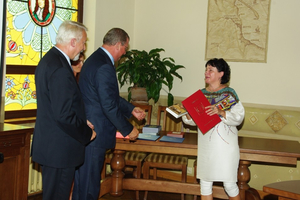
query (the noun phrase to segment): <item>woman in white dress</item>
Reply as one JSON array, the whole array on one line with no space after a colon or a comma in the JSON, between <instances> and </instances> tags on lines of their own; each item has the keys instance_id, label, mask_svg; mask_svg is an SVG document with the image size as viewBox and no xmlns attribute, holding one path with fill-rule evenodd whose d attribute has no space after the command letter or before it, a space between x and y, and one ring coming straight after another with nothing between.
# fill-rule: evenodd
<instances>
[{"instance_id":1,"label":"woman in white dress","mask_svg":"<svg viewBox=\"0 0 300 200\"><path fill-rule=\"evenodd\" d=\"M222 121L205 134L202 134L198 128L198 145L197 168L197 176L200 180L201 188L201 200L213 200L212 189L213 182L222 182L225 190L231 200L240 200L239 189L237 185L237 175L239 160L238 131L236 127L241 124L244 118L244 108L235 91L226 85L230 79L230 68L224 59L210 59L206 64L205 79L206 87L202 91L211 104L211 106L206 107L206 114L211 115L218 114ZM186 115L182 118L184 123L191 125L196 125L189 115Z\"/></svg>"}]
</instances>

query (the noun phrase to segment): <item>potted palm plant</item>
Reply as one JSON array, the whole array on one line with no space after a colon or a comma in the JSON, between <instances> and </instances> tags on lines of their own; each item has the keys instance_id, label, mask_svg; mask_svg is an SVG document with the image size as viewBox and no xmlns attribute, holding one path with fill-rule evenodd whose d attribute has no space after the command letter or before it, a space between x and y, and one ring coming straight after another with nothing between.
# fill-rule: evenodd
<instances>
[{"instance_id":1,"label":"potted palm plant","mask_svg":"<svg viewBox=\"0 0 300 200\"><path fill-rule=\"evenodd\" d=\"M182 82L182 76L177 73L177 69L185 68L181 65L176 65L174 59L170 57L161 58L160 53L165 50L161 48L156 48L147 52L143 50L133 50L129 51L124 55L122 57L117 68L118 78L121 88L125 83L131 85L128 89L128 100L131 100L132 94L133 89L139 87L145 88L147 94L148 100L153 99L155 103L159 100L161 90L163 85L167 86L168 100L168 105L172 105L174 98L170 91L172 90L174 77L179 78Z\"/></svg>"}]
</instances>

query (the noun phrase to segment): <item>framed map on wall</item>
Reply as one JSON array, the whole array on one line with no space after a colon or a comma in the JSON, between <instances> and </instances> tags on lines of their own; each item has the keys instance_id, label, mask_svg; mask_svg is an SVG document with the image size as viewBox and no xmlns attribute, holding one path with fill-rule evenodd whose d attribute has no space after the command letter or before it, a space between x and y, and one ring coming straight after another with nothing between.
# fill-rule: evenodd
<instances>
[{"instance_id":1,"label":"framed map on wall","mask_svg":"<svg viewBox=\"0 0 300 200\"><path fill-rule=\"evenodd\" d=\"M6 57L5 97L5 111L15 111L32 109L36 109L36 100L34 74L35 69L40 60L55 44L55 40L58 28L64 20L69 20L82 22L83 0L7 0L6 7L6 45L5 49Z\"/></svg>"},{"instance_id":2,"label":"framed map on wall","mask_svg":"<svg viewBox=\"0 0 300 200\"><path fill-rule=\"evenodd\" d=\"M207 29L206 42L206 52L205 59L208 60L212 58L223 58L228 61L239 62L258 62L265 63L267 60L268 32L270 11L270 0L264 0L262 1L256 0L232 1L218 0L219 1L209 0L208 7Z\"/></svg>"}]
</instances>

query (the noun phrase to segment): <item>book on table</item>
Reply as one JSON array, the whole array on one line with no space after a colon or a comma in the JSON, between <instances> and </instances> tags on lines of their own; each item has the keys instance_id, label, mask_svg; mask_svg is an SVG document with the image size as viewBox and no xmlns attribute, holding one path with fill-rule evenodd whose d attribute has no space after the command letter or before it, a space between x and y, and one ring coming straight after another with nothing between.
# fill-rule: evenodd
<instances>
[{"instance_id":1,"label":"book on table","mask_svg":"<svg viewBox=\"0 0 300 200\"><path fill-rule=\"evenodd\" d=\"M161 134L158 132L142 132L142 134L146 134L158 136Z\"/></svg>"},{"instance_id":2,"label":"book on table","mask_svg":"<svg viewBox=\"0 0 300 200\"><path fill-rule=\"evenodd\" d=\"M181 138L185 137L184 136L184 132L178 131L169 131L167 134L167 136Z\"/></svg>"},{"instance_id":3,"label":"book on table","mask_svg":"<svg viewBox=\"0 0 300 200\"><path fill-rule=\"evenodd\" d=\"M211 105L201 90L198 90L190 96L184 100L183 99L182 104L188 112L202 133L204 134L214 127L216 125L221 121L220 117L216 114L209 116L206 112L205 106L206 107L210 105Z\"/></svg>"},{"instance_id":4,"label":"book on table","mask_svg":"<svg viewBox=\"0 0 300 200\"><path fill-rule=\"evenodd\" d=\"M141 133L138 135L138 139L142 140L146 140L155 141L161 136L149 134L145 133Z\"/></svg>"},{"instance_id":5,"label":"book on table","mask_svg":"<svg viewBox=\"0 0 300 200\"><path fill-rule=\"evenodd\" d=\"M160 125L146 125L142 128L142 132L145 133L151 134L154 135L158 135L159 131L160 133L161 127Z\"/></svg>"},{"instance_id":6,"label":"book on table","mask_svg":"<svg viewBox=\"0 0 300 200\"><path fill-rule=\"evenodd\" d=\"M182 105L176 104L173 105L166 108L167 113L168 112L176 118L178 118L186 114L187 114L187 110L184 108L180 106Z\"/></svg>"},{"instance_id":7,"label":"book on table","mask_svg":"<svg viewBox=\"0 0 300 200\"><path fill-rule=\"evenodd\" d=\"M149 140L153 141L157 140L160 136L146 133L141 133L138 135L138 139L145 140ZM118 131L116 133L116 138L125 139L130 139L128 135L125 137Z\"/></svg>"},{"instance_id":8,"label":"book on table","mask_svg":"<svg viewBox=\"0 0 300 200\"><path fill-rule=\"evenodd\" d=\"M182 143L184 140L184 138L179 138L167 136L162 136L162 138L158 141L163 142L167 142Z\"/></svg>"}]
</instances>

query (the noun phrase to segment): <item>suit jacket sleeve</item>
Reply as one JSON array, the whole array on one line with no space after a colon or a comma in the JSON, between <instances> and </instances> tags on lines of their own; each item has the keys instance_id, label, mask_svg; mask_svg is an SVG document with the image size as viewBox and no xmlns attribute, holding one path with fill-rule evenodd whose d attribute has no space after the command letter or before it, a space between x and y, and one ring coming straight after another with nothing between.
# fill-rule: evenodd
<instances>
[{"instance_id":1,"label":"suit jacket sleeve","mask_svg":"<svg viewBox=\"0 0 300 200\"><path fill-rule=\"evenodd\" d=\"M105 64L101 66L100 70L97 71L96 76L97 78L95 79L96 83L94 84L96 87L101 106L105 115L118 130L125 136L129 134L133 129L133 127L126 118L129 118L134 107L133 105L127 102L121 97L120 99L118 86L115 69L111 64Z\"/></svg>"},{"instance_id":2,"label":"suit jacket sleeve","mask_svg":"<svg viewBox=\"0 0 300 200\"><path fill-rule=\"evenodd\" d=\"M132 116L132 112L135 106L130 103L123 98L121 96L120 99L119 105L122 112L124 116L128 119Z\"/></svg>"},{"instance_id":3,"label":"suit jacket sleeve","mask_svg":"<svg viewBox=\"0 0 300 200\"><path fill-rule=\"evenodd\" d=\"M51 76L52 81L49 82L49 96L51 103L51 109L53 113L54 119L60 128L64 130L64 132L68 134L75 139L81 143L85 145L89 142L92 134L92 130L88 127L85 116L83 103L80 91L73 74L69 71L68 66L61 68L57 69Z\"/></svg>"}]
</instances>

